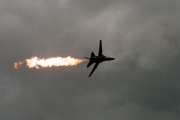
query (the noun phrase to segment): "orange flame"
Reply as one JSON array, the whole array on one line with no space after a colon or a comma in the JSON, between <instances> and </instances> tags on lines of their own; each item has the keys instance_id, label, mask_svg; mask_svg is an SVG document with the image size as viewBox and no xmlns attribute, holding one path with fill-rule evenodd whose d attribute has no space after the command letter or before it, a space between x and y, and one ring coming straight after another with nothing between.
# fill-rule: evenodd
<instances>
[{"instance_id":1,"label":"orange flame","mask_svg":"<svg viewBox=\"0 0 180 120\"><path fill-rule=\"evenodd\" d=\"M84 61L80 59L73 58L69 56L65 58L59 57L54 57L46 59L42 58L39 58L35 56L36 57L29 58L31 59L26 59L25 62L28 68L37 68L37 69L46 67L61 66L73 66L78 64ZM15 62L14 64L14 68L17 69L18 69L19 64L20 65L24 63L22 62Z\"/></svg>"},{"instance_id":2,"label":"orange flame","mask_svg":"<svg viewBox=\"0 0 180 120\"><path fill-rule=\"evenodd\" d=\"M17 68L23 64L23 62L14 62L14 68L17 69L19 69Z\"/></svg>"},{"instance_id":3,"label":"orange flame","mask_svg":"<svg viewBox=\"0 0 180 120\"><path fill-rule=\"evenodd\" d=\"M18 69L18 65L19 66L17 62L14 62L14 68L17 69Z\"/></svg>"}]
</instances>

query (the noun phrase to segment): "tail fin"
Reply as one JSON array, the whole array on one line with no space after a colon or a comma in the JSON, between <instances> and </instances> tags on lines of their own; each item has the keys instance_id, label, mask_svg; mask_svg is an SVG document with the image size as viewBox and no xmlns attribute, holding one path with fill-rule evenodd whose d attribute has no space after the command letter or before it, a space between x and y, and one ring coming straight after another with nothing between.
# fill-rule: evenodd
<instances>
[{"instance_id":1,"label":"tail fin","mask_svg":"<svg viewBox=\"0 0 180 120\"><path fill-rule=\"evenodd\" d=\"M102 48L102 41L100 39L99 48L99 52L98 56L102 56L103 55L102 52L103 51Z\"/></svg>"},{"instance_id":2,"label":"tail fin","mask_svg":"<svg viewBox=\"0 0 180 120\"><path fill-rule=\"evenodd\" d=\"M91 56L92 57L96 56L92 51Z\"/></svg>"}]
</instances>

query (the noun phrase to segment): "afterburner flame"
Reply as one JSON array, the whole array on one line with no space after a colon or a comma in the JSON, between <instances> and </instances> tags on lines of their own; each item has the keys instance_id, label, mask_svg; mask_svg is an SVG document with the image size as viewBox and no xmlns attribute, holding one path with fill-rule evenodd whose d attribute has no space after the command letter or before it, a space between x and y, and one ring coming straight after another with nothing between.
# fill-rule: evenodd
<instances>
[{"instance_id":1,"label":"afterburner flame","mask_svg":"<svg viewBox=\"0 0 180 120\"><path fill-rule=\"evenodd\" d=\"M37 69L41 68L57 66L74 66L84 61L84 60L73 58L69 56L65 58L59 57L54 57L46 59L42 58L39 58L35 56L36 57L29 58L31 59L26 59L24 63L26 63L27 67L30 68L37 68ZM15 62L14 64L14 68L17 69L18 69L19 65L23 64L23 62Z\"/></svg>"},{"instance_id":2,"label":"afterburner flame","mask_svg":"<svg viewBox=\"0 0 180 120\"><path fill-rule=\"evenodd\" d=\"M55 57L46 59L42 58L44 59L41 59L37 57L33 57L30 59L26 59L27 66L30 68L37 68L39 69L41 67L45 67L60 66L73 66L78 64L82 62L82 60L73 58L69 56L65 58L59 57Z\"/></svg>"}]
</instances>

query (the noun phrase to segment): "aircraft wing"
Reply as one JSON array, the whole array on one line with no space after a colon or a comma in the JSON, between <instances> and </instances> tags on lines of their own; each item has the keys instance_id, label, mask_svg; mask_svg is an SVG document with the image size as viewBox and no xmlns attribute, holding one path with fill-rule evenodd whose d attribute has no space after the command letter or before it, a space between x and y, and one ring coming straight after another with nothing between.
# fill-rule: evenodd
<instances>
[{"instance_id":1,"label":"aircraft wing","mask_svg":"<svg viewBox=\"0 0 180 120\"><path fill-rule=\"evenodd\" d=\"M89 76L90 77L95 70L99 64L100 63L96 63L94 67Z\"/></svg>"},{"instance_id":2,"label":"aircraft wing","mask_svg":"<svg viewBox=\"0 0 180 120\"><path fill-rule=\"evenodd\" d=\"M97 55L102 56L102 41L100 39L99 50L99 54Z\"/></svg>"}]
</instances>

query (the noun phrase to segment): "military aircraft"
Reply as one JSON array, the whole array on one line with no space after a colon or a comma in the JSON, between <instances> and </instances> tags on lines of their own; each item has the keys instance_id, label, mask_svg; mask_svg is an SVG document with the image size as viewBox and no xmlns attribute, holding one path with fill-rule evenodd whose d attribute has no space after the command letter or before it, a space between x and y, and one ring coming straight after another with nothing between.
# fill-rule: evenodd
<instances>
[{"instance_id":1,"label":"military aircraft","mask_svg":"<svg viewBox=\"0 0 180 120\"><path fill-rule=\"evenodd\" d=\"M107 57L102 54L102 50L103 52L102 47L102 41L100 40L99 48L99 52L97 57L92 51L91 56L90 58L86 57L85 58L89 60L89 62L87 66L87 68L93 64L94 62L95 64L95 65L91 72L89 76L90 77L95 70L99 64L100 63L106 61L114 60L116 58Z\"/></svg>"}]
</instances>

